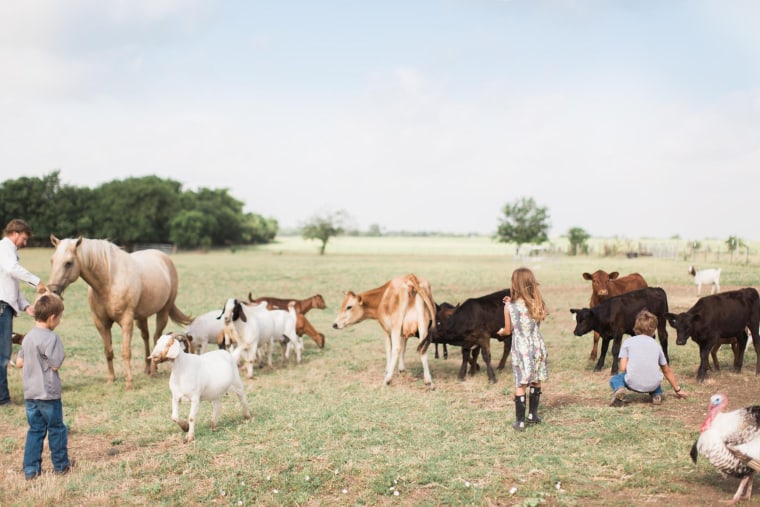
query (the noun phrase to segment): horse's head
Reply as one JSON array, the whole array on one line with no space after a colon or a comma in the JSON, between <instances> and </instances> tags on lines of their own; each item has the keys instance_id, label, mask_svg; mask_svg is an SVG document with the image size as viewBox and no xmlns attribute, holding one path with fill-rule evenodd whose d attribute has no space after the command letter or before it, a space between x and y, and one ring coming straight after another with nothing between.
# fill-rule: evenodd
<instances>
[{"instance_id":1,"label":"horse's head","mask_svg":"<svg viewBox=\"0 0 760 507\"><path fill-rule=\"evenodd\" d=\"M50 239L55 249L51 259L51 268L50 277L47 285L47 289L56 294L61 295L67 286L76 280L80 275L80 267L77 255L77 248L82 244L82 236L75 239L59 239L51 234Z\"/></svg>"}]
</instances>

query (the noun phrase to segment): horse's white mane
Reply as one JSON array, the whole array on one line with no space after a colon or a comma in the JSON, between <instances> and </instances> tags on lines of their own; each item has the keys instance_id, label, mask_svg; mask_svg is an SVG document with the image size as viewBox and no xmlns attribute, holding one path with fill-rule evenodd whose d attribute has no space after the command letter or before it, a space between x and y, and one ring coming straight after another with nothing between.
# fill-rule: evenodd
<instances>
[{"instance_id":1,"label":"horse's white mane","mask_svg":"<svg viewBox=\"0 0 760 507\"><path fill-rule=\"evenodd\" d=\"M84 238L82 242L78 247L81 251L80 260L87 260L87 264L91 268L102 266L109 266L115 256L115 252L124 252L116 245L107 240L101 239L92 239Z\"/></svg>"}]
</instances>

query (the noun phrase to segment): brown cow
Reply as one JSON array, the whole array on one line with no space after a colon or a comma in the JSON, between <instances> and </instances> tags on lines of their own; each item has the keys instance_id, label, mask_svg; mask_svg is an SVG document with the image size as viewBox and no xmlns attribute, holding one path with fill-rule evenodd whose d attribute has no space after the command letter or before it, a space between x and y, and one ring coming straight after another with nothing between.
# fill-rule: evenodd
<instances>
[{"instance_id":1,"label":"brown cow","mask_svg":"<svg viewBox=\"0 0 760 507\"><path fill-rule=\"evenodd\" d=\"M411 274L392 279L381 286L358 294L351 291L347 291L339 312L333 324L333 329L342 329L366 319L376 319L383 330L386 352L386 367L384 381L386 385L390 384L397 362L400 374L405 370L404 355L408 337L419 333L420 344L417 348L423 367L425 385L433 385L429 369L427 355L429 327L435 329L436 310L429 283L424 279Z\"/></svg>"},{"instance_id":2,"label":"brown cow","mask_svg":"<svg viewBox=\"0 0 760 507\"><path fill-rule=\"evenodd\" d=\"M268 309L277 309L288 310L288 305L290 301L296 301L295 309L297 318L296 323L296 332L300 337L304 334L309 335L320 348L324 348L325 338L324 334L317 331L310 322L306 319L305 314L313 308L322 309L326 308L325 301L321 295L317 294L302 300L271 297L261 297L254 299L249 291L248 298L250 302L256 304L266 300L268 303Z\"/></svg>"},{"instance_id":3,"label":"brown cow","mask_svg":"<svg viewBox=\"0 0 760 507\"><path fill-rule=\"evenodd\" d=\"M619 278L619 272L615 271L607 274L604 270L597 270L593 274L583 273L583 279L592 281L592 293L589 304L589 308L592 308L608 297L620 295L634 290L648 287L647 283L641 275L637 273L633 273ZM598 333L594 331L593 338L593 346L588 360L593 361L597 359L598 344L600 337Z\"/></svg>"}]
</instances>

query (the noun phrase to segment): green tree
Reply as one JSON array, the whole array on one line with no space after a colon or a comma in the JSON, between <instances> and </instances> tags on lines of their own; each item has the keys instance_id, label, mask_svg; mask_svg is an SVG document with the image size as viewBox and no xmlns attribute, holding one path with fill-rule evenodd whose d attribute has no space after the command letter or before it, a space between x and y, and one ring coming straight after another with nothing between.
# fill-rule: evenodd
<instances>
[{"instance_id":1,"label":"green tree","mask_svg":"<svg viewBox=\"0 0 760 507\"><path fill-rule=\"evenodd\" d=\"M209 216L200 211L194 210L181 210L170 220L170 229L169 240L180 247L187 248L201 247L206 248L212 246L212 239L209 232L212 227L213 219Z\"/></svg>"},{"instance_id":2,"label":"green tree","mask_svg":"<svg viewBox=\"0 0 760 507\"><path fill-rule=\"evenodd\" d=\"M497 230L496 239L500 242L514 242L516 246L516 254L519 254L520 247L527 243L541 244L548 239L549 217L547 208L538 206L533 198L522 197L513 203L506 204L503 209L503 216Z\"/></svg>"},{"instance_id":3,"label":"green tree","mask_svg":"<svg viewBox=\"0 0 760 507\"><path fill-rule=\"evenodd\" d=\"M578 227L572 227L568 232L568 238L571 248L571 255L578 255L579 249L583 254L588 254L588 247L587 242L590 237L589 233L582 228Z\"/></svg>"},{"instance_id":4,"label":"green tree","mask_svg":"<svg viewBox=\"0 0 760 507\"><path fill-rule=\"evenodd\" d=\"M244 218L242 237L243 242L247 244L261 244L271 242L276 236L278 229L278 221L272 218L266 218L260 215L252 213L247 213Z\"/></svg>"},{"instance_id":5,"label":"green tree","mask_svg":"<svg viewBox=\"0 0 760 507\"><path fill-rule=\"evenodd\" d=\"M312 216L301 228L301 234L304 239L309 240L313 239L321 241L320 251L320 255L324 255L327 243L331 237L339 235L344 232L344 225L347 219L347 215L345 211L341 210L336 212L327 212Z\"/></svg>"},{"instance_id":6,"label":"green tree","mask_svg":"<svg viewBox=\"0 0 760 507\"><path fill-rule=\"evenodd\" d=\"M103 184L95 189L96 200L95 209L99 214L93 217L95 224L95 233L97 237L109 239L131 250L135 243L153 243L168 242L171 219L179 208L178 204L181 196L181 183L173 180L164 180L156 176L132 177L123 180L116 180Z\"/></svg>"}]
</instances>

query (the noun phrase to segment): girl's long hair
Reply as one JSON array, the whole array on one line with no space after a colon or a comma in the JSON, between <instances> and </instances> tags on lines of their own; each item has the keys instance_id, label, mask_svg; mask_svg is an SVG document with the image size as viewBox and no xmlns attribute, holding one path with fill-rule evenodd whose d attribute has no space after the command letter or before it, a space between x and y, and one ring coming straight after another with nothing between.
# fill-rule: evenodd
<instances>
[{"instance_id":1,"label":"girl's long hair","mask_svg":"<svg viewBox=\"0 0 760 507\"><path fill-rule=\"evenodd\" d=\"M531 318L538 322L542 321L547 317L548 312L537 282L533 273L530 269L523 267L513 271L511 279L511 298L514 300L523 299L530 314Z\"/></svg>"}]
</instances>

